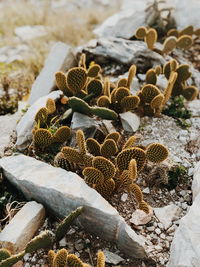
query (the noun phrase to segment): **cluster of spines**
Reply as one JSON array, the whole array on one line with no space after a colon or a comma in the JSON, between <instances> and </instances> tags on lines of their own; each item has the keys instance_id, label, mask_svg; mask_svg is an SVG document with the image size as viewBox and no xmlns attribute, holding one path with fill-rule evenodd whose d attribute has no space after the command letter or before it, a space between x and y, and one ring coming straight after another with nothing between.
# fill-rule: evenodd
<instances>
[{"instance_id":1,"label":"cluster of spines","mask_svg":"<svg viewBox=\"0 0 200 267\"><path fill-rule=\"evenodd\" d=\"M152 50L154 49L154 45L156 42L158 37L157 32L155 29L151 28L147 28L143 26L141 27L139 27L136 31L135 36L139 39L141 39L145 41L147 45L148 48Z\"/></svg>"},{"instance_id":2,"label":"cluster of spines","mask_svg":"<svg viewBox=\"0 0 200 267\"><path fill-rule=\"evenodd\" d=\"M110 81L106 77L103 93L103 95L98 98L97 101L97 105L101 107L104 107L114 109L117 113L129 111L133 110L137 108L140 100L138 96L134 95L132 95L130 89L131 85L136 73L136 67L137 66L133 65L129 68L128 78L123 78L119 80L116 86L115 85L112 91L111 90Z\"/></svg>"}]
</instances>

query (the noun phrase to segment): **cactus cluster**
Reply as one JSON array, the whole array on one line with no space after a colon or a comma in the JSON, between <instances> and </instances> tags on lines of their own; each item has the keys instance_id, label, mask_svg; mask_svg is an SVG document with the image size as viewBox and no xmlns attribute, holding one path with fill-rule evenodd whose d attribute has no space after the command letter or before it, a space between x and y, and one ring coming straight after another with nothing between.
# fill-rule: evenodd
<instances>
[{"instance_id":1,"label":"cactus cluster","mask_svg":"<svg viewBox=\"0 0 200 267\"><path fill-rule=\"evenodd\" d=\"M189 26L182 30L183 31L179 31L176 29L170 29L167 34L167 38L164 41L163 45L162 50L161 50L157 48L155 50L154 44L156 43L158 35L156 30L154 28L150 28L142 26L137 29L135 34L136 38L141 39L145 41L149 49L154 50L162 54L166 54L170 53L173 49L178 48L184 49L188 49L192 46L193 42L192 35L195 35L200 36L200 29L194 30L193 26Z\"/></svg>"},{"instance_id":2,"label":"cactus cluster","mask_svg":"<svg viewBox=\"0 0 200 267\"><path fill-rule=\"evenodd\" d=\"M136 73L136 66L132 65L129 70L128 78L123 78L118 81L116 86L114 87L112 91L111 92L111 88L110 83L108 79L106 79L104 88L103 95L98 98L97 100L97 104L98 106L111 109L118 113L129 111L131 111L137 108L139 103L139 99L137 95L132 95L130 89L132 81Z\"/></svg>"},{"instance_id":3,"label":"cactus cluster","mask_svg":"<svg viewBox=\"0 0 200 267\"><path fill-rule=\"evenodd\" d=\"M0 249L0 267L12 267L14 264L23 259L24 255L27 253L33 253L38 250L42 248L44 249L52 247L54 243L60 241L66 234L70 226L73 222L83 211L83 207L80 207L73 211L67 216L64 219L58 226L56 230L55 234L48 230L42 232L31 240L23 251L17 254L13 255L6 249ZM60 257L59 261L60 265L51 265L55 267L57 266L61 267L62 266L64 267L64 262ZM52 254L51 252L51 258L54 258ZM79 266L77 265L68 265L71 266ZM87 267L87 265L83 265L83 267ZM63 254L65 253L60 253Z\"/></svg>"},{"instance_id":4,"label":"cactus cluster","mask_svg":"<svg viewBox=\"0 0 200 267\"><path fill-rule=\"evenodd\" d=\"M52 125L52 121L54 121L54 116L51 120L52 113L53 115L56 111L56 107L55 102L54 100L49 98L46 103L46 107L44 107L39 109L35 116L35 125L32 131L33 137L33 142L35 147L44 149L50 146L51 144L56 143L63 143L69 140L69 139L71 132L70 128L68 126L64 126L56 127L54 122Z\"/></svg>"},{"instance_id":5,"label":"cactus cluster","mask_svg":"<svg viewBox=\"0 0 200 267\"><path fill-rule=\"evenodd\" d=\"M109 134L105 137L104 142L101 144L96 140L93 138L88 138L86 141L87 148L90 153L95 156L102 156L106 158L110 158L114 156L118 151L118 144L121 137L121 136L118 132L114 132L110 134Z\"/></svg>"},{"instance_id":6,"label":"cactus cluster","mask_svg":"<svg viewBox=\"0 0 200 267\"><path fill-rule=\"evenodd\" d=\"M143 27L139 27L136 31L135 36L139 39L144 40L146 43L148 48L152 50L154 49L154 44L156 43L158 36L157 31L153 28L149 28L142 26Z\"/></svg>"},{"instance_id":7,"label":"cactus cluster","mask_svg":"<svg viewBox=\"0 0 200 267\"><path fill-rule=\"evenodd\" d=\"M114 164L109 160L101 156L98 156L93 158L92 162L92 166L84 168L83 173L84 179L86 183L93 187L102 195L106 198L110 196L113 192L115 188L115 183L114 179L113 179L116 173L116 169Z\"/></svg>"},{"instance_id":8,"label":"cactus cluster","mask_svg":"<svg viewBox=\"0 0 200 267\"><path fill-rule=\"evenodd\" d=\"M81 261L81 259L74 254L71 254L64 248L55 253L53 250L49 250L48 255L48 259L49 267L87 267L91 267L90 265ZM101 251L99 251L97 255L97 267L105 267L105 256L103 252Z\"/></svg>"},{"instance_id":9,"label":"cactus cluster","mask_svg":"<svg viewBox=\"0 0 200 267\"><path fill-rule=\"evenodd\" d=\"M187 85L187 80L191 77L191 73L189 70L189 65L185 64L180 64L180 66L176 60L171 60L165 64L163 68L163 72L165 76L169 81L172 80L174 75L176 75L177 76L175 80L175 83L174 81L171 89L170 87L171 94L173 97L181 95L188 101L191 101L195 99L199 92L197 87L196 87L192 85Z\"/></svg>"}]
</instances>

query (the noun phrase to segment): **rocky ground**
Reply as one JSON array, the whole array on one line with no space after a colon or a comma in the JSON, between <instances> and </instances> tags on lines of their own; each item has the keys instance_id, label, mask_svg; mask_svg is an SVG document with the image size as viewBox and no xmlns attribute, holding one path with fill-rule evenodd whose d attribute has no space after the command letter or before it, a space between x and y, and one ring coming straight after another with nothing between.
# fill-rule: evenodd
<instances>
[{"instance_id":1,"label":"rocky ground","mask_svg":"<svg viewBox=\"0 0 200 267\"><path fill-rule=\"evenodd\" d=\"M95 267L96 259L96 254L99 249L104 250L106 257L106 266L118 267L129 266L148 267L159 266L180 267L180 260L178 263L179 253L183 257L178 246L180 242L180 235L188 234L187 228L184 223L187 219L187 225L194 225L195 232L199 234L195 227L198 228L198 209L194 209L198 199L197 192L194 196L194 187L199 188L194 182L198 184L198 180L194 180L195 168L200 159L200 102L199 97L192 102L186 104L187 109L191 111L192 117L184 121L185 125L179 125L177 119L164 115L160 117L142 117L136 128L136 121L132 122L125 117L122 132L128 135L127 127L132 127L132 132L136 133L138 145L146 145L153 142L160 142L168 147L170 154L167 166L176 166L167 182L162 180L158 173L159 166L148 164L139 176L137 181L141 188L145 199L152 207L151 215L147 216L135 207L135 199L125 191L119 191L108 201L119 213L136 233L145 239L144 249L148 254L148 260L134 260L120 251L118 247L87 231L79 226L72 226L66 235L59 243L54 245L55 251L64 247ZM50 1L51 12L60 12L65 9L77 15L74 21L78 21L75 28L73 20L73 31L77 30L76 26L82 23L78 19L80 9L86 8L83 27L87 27L87 33L81 35L77 40L67 39L71 32L63 36L59 33L55 38L55 32L49 31L48 15L44 26L32 21L28 26L21 22L17 23L17 27L13 30L15 34L7 44L8 37L5 33L5 26L0 29L3 33L1 37L3 45L0 49L0 61L2 67L10 77L17 75L23 71L29 61L28 68L31 75L29 82L23 85L24 90L17 100L24 100L19 105L26 109L27 104L25 95L29 94L30 85L39 72L43 64L44 56L55 41L64 41L71 45L82 45L94 36L89 33L94 26L119 9L121 1L116 1L114 8L109 1ZM106 40L102 38L98 42L98 46L92 45L80 46L76 51L80 52L82 50L91 58L104 66L104 74L110 75L113 82L120 74L124 78L127 74L128 66L127 62L139 65L139 71L130 90L134 92L144 79L144 70L148 64L163 63L160 55L151 58L148 51L141 62L142 48L136 55L133 41L113 39ZM0 141L0 156L5 157L19 153L15 146L16 140L21 133L15 130L15 124L21 116L21 112L10 115L0 116L2 137ZM196 39L192 48L184 52L177 51L171 54L179 60L184 60L196 69L194 81L200 85L199 47L199 39ZM47 262L47 250L40 250L34 254L26 254L21 265L27 267L45 266ZM117 38L120 30L116 26L120 19L125 23L128 16L123 17L119 12L113 25L106 22L95 32L100 36L105 36L110 31L109 27L116 27L114 31ZM37 234L46 229L54 231L59 219L48 212L44 224L38 229ZM198 253L188 253L195 242L191 237L191 243L187 240L187 253L188 259L185 266L189 267L193 266L198 267ZM35 40L43 42L47 36L51 36L44 53L39 49L30 61L30 55L33 51L37 51L38 44L34 45ZM102 18L97 18L97 14L89 21L90 13L96 7L101 13L107 10ZM47 8L38 1L26 1L28 5L32 4L36 7ZM141 1L140 5L137 0L135 10L141 11L141 5L145 5L145 1ZM126 28L124 33L126 38L132 37L130 28ZM1 2L0 10L7 10L7 3ZM123 1L123 12L125 12L128 1ZM190 257L195 258L194 265L190 265ZM160 84L165 84L164 77L160 77ZM0 217L10 214L10 208ZM6 221L2 219L1 228L5 225ZM186 245L184 237L180 244ZM0 196L0 205L5 198ZM112 125L113 129L118 129L117 125ZM13 201L12 196L7 202L9 203ZM37 64L32 64L37 57ZM1 178L7 179L3 173ZM105 67L109 61L109 68ZM195 211L197 215L191 217ZM15 213L13 209L11 216ZM194 234L191 229L192 238ZM7 133L11 133L11 137Z\"/></svg>"}]
</instances>

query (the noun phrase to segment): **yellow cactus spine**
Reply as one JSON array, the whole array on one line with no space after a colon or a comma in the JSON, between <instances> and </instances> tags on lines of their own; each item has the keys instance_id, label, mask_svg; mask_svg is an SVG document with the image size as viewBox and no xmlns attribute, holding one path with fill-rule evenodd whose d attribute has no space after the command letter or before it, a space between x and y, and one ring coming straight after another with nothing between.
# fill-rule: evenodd
<instances>
[{"instance_id":1,"label":"yellow cactus spine","mask_svg":"<svg viewBox=\"0 0 200 267\"><path fill-rule=\"evenodd\" d=\"M136 69L137 69L136 65L132 65L129 69L129 72L127 82L127 88L130 89L131 85L132 82L136 74Z\"/></svg>"},{"instance_id":2,"label":"yellow cactus spine","mask_svg":"<svg viewBox=\"0 0 200 267\"><path fill-rule=\"evenodd\" d=\"M182 35L182 36L178 38L177 43L177 47L180 48L184 49L188 49L192 46L193 42L192 37L188 35Z\"/></svg>"},{"instance_id":3,"label":"yellow cactus spine","mask_svg":"<svg viewBox=\"0 0 200 267\"><path fill-rule=\"evenodd\" d=\"M68 254L67 259L67 261L68 267L83 267L84 265L84 263L74 254Z\"/></svg>"},{"instance_id":4,"label":"yellow cactus spine","mask_svg":"<svg viewBox=\"0 0 200 267\"><path fill-rule=\"evenodd\" d=\"M75 68L71 68L68 72L66 78L67 83L67 87L75 94L79 93L84 87L86 83L87 79L87 74L85 69L81 67L73 67Z\"/></svg>"},{"instance_id":5,"label":"yellow cactus spine","mask_svg":"<svg viewBox=\"0 0 200 267\"><path fill-rule=\"evenodd\" d=\"M151 84L155 85L157 81L157 77L156 73L154 69L149 69L146 74L146 82L147 84Z\"/></svg>"},{"instance_id":6,"label":"yellow cactus spine","mask_svg":"<svg viewBox=\"0 0 200 267\"><path fill-rule=\"evenodd\" d=\"M48 109L45 107L41 108L40 108L36 114L35 116L35 120L38 125L40 125L40 126L45 124L47 120L48 116Z\"/></svg>"},{"instance_id":7,"label":"yellow cactus spine","mask_svg":"<svg viewBox=\"0 0 200 267\"><path fill-rule=\"evenodd\" d=\"M136 38L140 39L144 39L146 37L147 33L147 28L143 26L141 27L140 27L137 29L135 34Z\"/></svg>"},{"instance_id":8,"label":"yellow cactus spine","mask_svg":"<svg viewBox=\"0 0 200 267\"><path fill-rule=\"evenodd\" d=\"M143 194L140 188L137 184L133 183L129 186L129 192L132 192L134 194L135 198L136 199L138 203L142 203L141 202L143 199Z\"/></svg>"},{"instance_id":9,"label":"yellow cactus spine","mask_svg":"<svg viewBox=\"0 0 200 267\"><path fill-rule=\"evenodd\" d=\"M61 151L64 155L65 158L70 162L78 164L82 164L84 160L83 157L83 156L80 152L73 148L69 147L63 147Z\"/></svg>"},{"instance_id":10,"label":"yellow cactus spine","mask_svg":"<svg viewBox=\"0 0 200 267\"><path fill-rule=\"evenodd\" d=\"M76 139L79 149L80 153L83 155L87 153L86 143L85 140L85 136L82 130L78 130L76 133Z\"/></svg>"},{"instance_id":11,"label":"yellow cactus spine","mask_svg":"<svg viewBox=\"0 0 200 267\"><path fill-rule=\"evenodd\" d=\"M109 99L110 97L110 82L109 78L105 78L104 87L104 95L108 97Z\"/></svg>"},{"instance_id":12,"label":"yellow cactus spine","mask_svg":"<svg viewBox=\"0 0 200 267\"><path fill-rule=\"evenodd\" d=\"M158 35L157 37L157 33L155 29L151 28L148 30L146 37L145 35L145 41L147 44L148 48L152 50L154 48L154 44L156 43Z\"/></svg>"},{"instance_id":13,"label":"yellow cactus spine","mask_svg":"<svg viewBox=\"0 0 200 267\"><path fill-rule=\"evenodd\" d=\"M163 47L162 53L163 52L165 54L170 53L175 47L176 49L177 42L177 38L173 36L168 37L164 42Z\"/></svg>"},{"instance_id":14,"label":"yellow cactus spine","mask_svg":"<svg viewBox=\"0 0 200 267\"><path fill-rule=\"evenodd\" d=\"M109 134L108 134L105 139L105 140L109 139L113 139L116 143L116 145L119 141L121 137L121 135L117 132L113 132Z\"/></svg>"},{"instance_id":15,"label":"yellow cactus spine","mask_svg":"<svg viewBox=\"0 0 200 267\"><path fill-rule=\"evenodd\" d=\"M49 98L48 98L46 103L46 107L48 111L49 114L53 114L56 110L56 108L55 101L53 99Z\"/></svg>"},{"instance_id":16,"label":"yellow cactus spine","mask_svg":"<svg viewBox=\"0 0 200 267\"><path fill-rule=\"evenodd\" d=\"M67 250L63 248L64 249L59 250L57 254L55 256L53 262L53 267L65 267L67 263L67 258L68 252Z\"/></svg>"},{"instance_id":17,"label":"yellow cactus spine","mask_svg":"<svg viewBox=\"0 0 200 267\"><path fill-rule=\"evenodd\" d=\"M86 69L86 56L83 52L80 57L78 66L83 68Z\"/></svg>"},{"instance_id":18,"label":"yellow cactus spine","mask_svg":"<svg viewBox=\"0 0 200 267\"><path fill-rule=\"evenodd\" d=\"M97 255L97 267L105 267L105 256L103 252L101 251L99 251Z\"/></svg>"},{"instance_id":19,"label":"yellow cactus spine","mask_svg":"<svg viewBox=\"0 0 200 267\"><path fill-rule=\"evenodd\" d=\"M88 147L89 152L95 156L100 156L101 154L100 149L101 147L99 143L93 138L88 138L86 141L87 149Z\"/></svg>"},{"instance_id":20,"label":"yellow cactus spine","mask_svg":"<svg viewBox=\"0 0 200 267\"><path fill-rule=\"evenodd\" d=\"M137 164L137 170L139 171L143 168L146 161L146 155L145 151L140 148L136 147L132 147L134 148L129 148L121 151L118 155L116 161L117 159L117 165L120 171L122 171L128 169L129 163L132 159L135 159Z\"/></svg>"},{"instance_id":21,"label":"yellow cactus spine","mask_svg":"<svg viewBox=\"0 0 200 267\"><path fill-rule=\"evenodd\" d=\"M71 131L69 127L67 126L62 126L58 128L53 137L54 138L54 142L63 143L67 141L69 139Z\"/></svg>"},{"instance_id":22,"label":"yellow cactus spine","mask_svg":"<svg viewBox=\"0 0 200 267\"><path fill-rule=\"evenodd\" d=\"M137 163L135 159L132 159L129 164L128 173L128 174L132 181L135 181L137 177Z\"/></svg>"},{"instance_id":23,"label":"yellow cactus spine","mask_svg":"<svg viewBox=\"0 0 200 267\"><path fill-rule=\"evenodd\" d=\"M167 158L169 154L168 149L163 145L158 143L154 143L152 144L151 144L147 147L146 156L148 160L155 163L159 163L163 161Z\"/></svg>"},{"instance_id":24,"label":"yellow cactus spine","mask_svg":"<svg viewBox=\"0 0 200 267\"><path fill-rule=\"evenodd\" d=\"M87 75L88 73L88 77L95 78L97 75L98 77L98 75L101 70L101 69L100 65L96 64L93 64L93 65L89 67L88 71Z\"/></svg>"},{"instance_id":25,"label":"yellow cactus spine","mask_svg":"<svg viewBox=\"0 0 200 267\"><path fill-rule=\"evenodd\" d=\"M144 212L148 214L150 212L150 208L148 204L143 200L139 203L139 209L143 210Z\"/></svg>"},{"instance_id":26,"label":"yellow cactus spine","mask_svg":"<svg viewBox=\"0 0 200 267\"><path fill-rule=\"evenodd\" d=\"M49 250L48 255L48 262L50 266L51 267L55 267L53 265L53 261L56 255L56 254L53 250Z\"/></svg>"},{"instance_id":27,"label":"yellow cactus spine","mask_svg":"<svg viewBox=\"0 0 200 267\"><path fill-rule=\"evenodd\" d=\"M129 111L133 110L138 107L138 106L140 102L140 98L138 96L134 96L130 95L131 96L125 96L121 101L121 106L124 111Z\"/></svg>"},{"instance_id":28,"label":"yellow cactus spine","mask_svg":"<svg viewBox=\"0 0 200 267\"><path fill-rule=\"evenodd\" d=\"M85 182L91 185L93 184L102 183L104 182L104 176L101 171L93 167L87 167L83 170L83 174Z\"/></svg>"},{"instance_id":29,"label":"yellow cactus spine","mask_svg":"<svg viewBox=\"0 0 200 267\"><path fill-rule=\"evenodd\" d=\"M37 130L36 130L33 136L33 140L34 144L36 147L45 148L51 145L52 144L53 136L47 129L39 129Z\"/></svg>"},{"instance_id":30,"label":"yellow cactus spine","mask_svg":"<svg viewBox=\"0 0 200 267\"><path fill-rule=\"evenodd\" d=\"M100 183L96 184L95 188L103 197L107 198L111 196L115 188L115 183L113 179L111 178L112 179L108 179L103 182L105 183Z\"/></svg>"},{"instance_id":31,"label":"yellow cactus spine","mask_svg":"<svg viewBox=\"0 0 200 267\"><path fill-rule=\"evenodd\" d=\"M105 179L109 179L114 177L116 172L115 165L109 160L101 156L98 156L94 158L92 162L94 168L96 168L102 172L104 176Z\"/></svg>"},{"instance_id":32,"label":"yellow cactus spine","mask_svg":"<svg viewBox=\"0 0 200 267\"><path fill-rule=\"evenodd\" d=\"M102 96L100 97L99 97L97 101L97 105L100 107L104 107L108 108L111 103L110 100L111 99L107 96Z\"/></svg>"},{"instance_id":33,"label":"yellow cactus spine","mask_svg":"<svg viewBox=\"0 0 200 267\"><path fill-rule=\"evenodd\" d=\"M133 136L129 137L129 138L125 143L123 146L122 150L124 150L128 148L131 148L134 144L136 141L136 137L134 136Z\"/></svg>"},{"instance_id":34,"label":"yellow cactus spine","mask_svg":"<svg viewBox=\"0 0 200 267\"><path fill-rule=\"evenodd\" d=\"M128 82L126 78L121 78L117 83L117 88L122 87L127 87L127 82Z\"/></svg>"},{"instance_id":35,"label":"yellow cactus spine","mask_svg":"<svg viewBox=\"0 0 200 267\"><path fill-rule=\"evenodd\" d=\"M115 155L118 151L118 149L116 143L113 139L108 139L106 140L105 140L101 147L100 152L101 150L101 155L106 158L110 158Z\"/></svg>"}]
</instances>

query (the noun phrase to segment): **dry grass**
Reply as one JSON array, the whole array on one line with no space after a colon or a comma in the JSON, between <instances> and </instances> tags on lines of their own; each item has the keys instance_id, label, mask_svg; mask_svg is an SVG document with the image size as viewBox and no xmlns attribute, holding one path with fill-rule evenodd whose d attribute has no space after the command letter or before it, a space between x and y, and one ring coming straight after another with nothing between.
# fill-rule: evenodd
<instances>
[{"instance_id":1,"label":"dry grass","mask_svg":"<svg viewBox=\"0 0 200 267\"><path fill-rule=\"evenodd\" d=\"M21 26L28 25L32 26L37 25L42 25L46 27L48 35L39 38L25 42L30 48L31 52L29 56L24 58L22 62L17 61L13 63L11 68L6 64L0 62L0 75L6 74L10 80L11 75L13 79L13 72L20 72L23 77L28 77L28 80L32 80L36 78L40 71L51 46L55 41L61 41L72 46L77 46L87 42L89 40L94 37L92 33L93 28L104 20L109 16L116 11L116 7L108 8L103 12L99 10L85 9L81 9L72 11L68 11L62 8L54 10L51 7L51 0L36 1L40 3L39 8L36 4L32 4L30 0L9 0L0 2L0 47L9 45L14 47L23 42L20 39L16 38L15 32L15 28ZM24 81L20 78L20 82L17 82L19 91L23 87L25 83L19 84ZM18 79L18 74L14 78L14 79Z\"/></svg>"}]
</instances>

